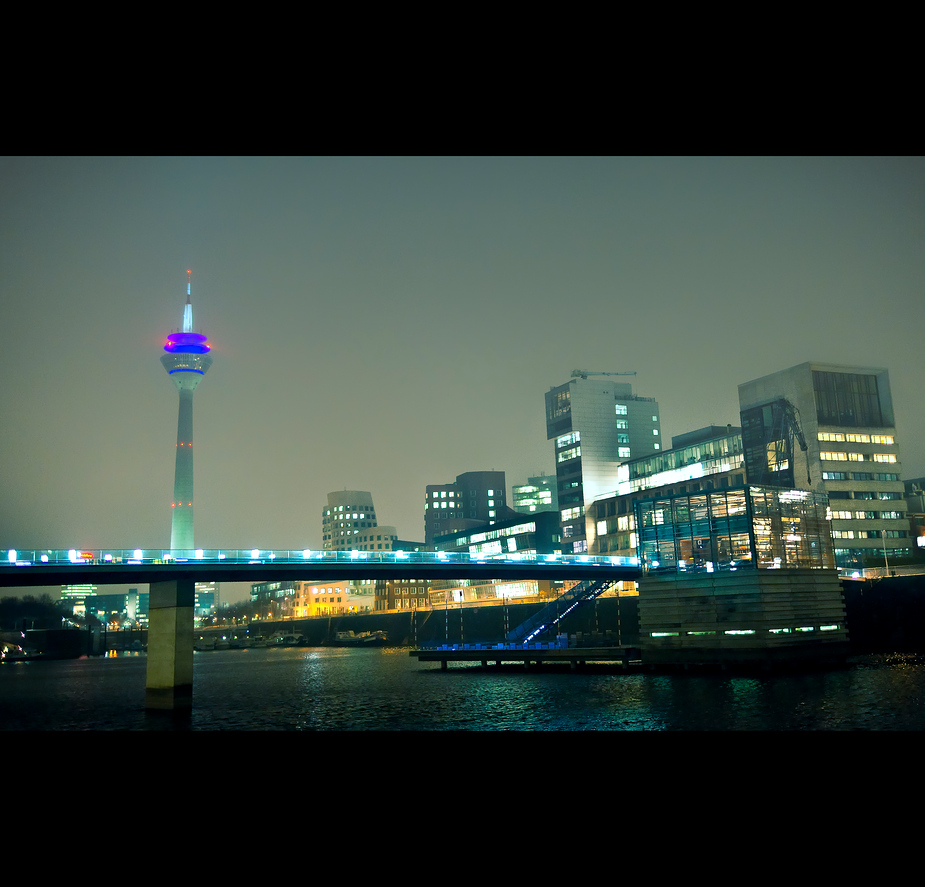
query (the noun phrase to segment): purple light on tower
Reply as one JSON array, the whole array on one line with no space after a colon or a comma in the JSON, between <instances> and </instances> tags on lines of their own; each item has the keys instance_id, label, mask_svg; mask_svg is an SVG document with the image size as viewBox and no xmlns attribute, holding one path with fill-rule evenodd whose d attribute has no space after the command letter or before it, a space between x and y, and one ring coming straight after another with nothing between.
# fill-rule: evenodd
<instances>
[{"instance_id":1,"label":"purple light on tower","mask_svg":"<svg viewBox=\"0 0 925 887\"><path fill-rule=\"evenodd\" d=\"M191 273L188 269L187 300L184 309L182 330L173 332L168 337L160 360L179 389L179 405L174 494L172 503L171 550L191 552L194 548L193 491L193 392L213 362L206 336L192 332Z\"/></svg>"}]
</instances>

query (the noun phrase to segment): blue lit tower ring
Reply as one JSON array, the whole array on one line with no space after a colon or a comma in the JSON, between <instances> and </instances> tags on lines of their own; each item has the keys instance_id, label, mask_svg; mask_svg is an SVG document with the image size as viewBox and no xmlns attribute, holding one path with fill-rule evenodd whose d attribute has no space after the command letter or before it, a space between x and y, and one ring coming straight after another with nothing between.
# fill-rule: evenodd
<instances>
[{"instance_id":1,"label":"blue lit tower ring","mask_svg":"<svg viewBox=\"0 0 925 887\"><path fill-rule=\"evenodd\" d=\"M179 404L174 493L172 503L171 550L192 551L194 547L193 490L193 392L212 363L211 349L206 336L192 331L191 272L188 271L187 301L184 309L182 330L173 332L168 337L160 360L179 390Z\"/></svg>"}]
</instances>

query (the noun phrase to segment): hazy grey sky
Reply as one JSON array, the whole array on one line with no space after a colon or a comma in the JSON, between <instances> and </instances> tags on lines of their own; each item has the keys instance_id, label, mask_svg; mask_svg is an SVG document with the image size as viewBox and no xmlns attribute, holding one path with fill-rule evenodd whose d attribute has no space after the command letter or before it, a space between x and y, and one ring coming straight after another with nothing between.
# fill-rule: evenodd
<instances>
[{"instance_id":1,"label":"hazy grey sky","mask_svg":"<svg viewBox=\"0 0 925 887\"><path fill-rule=\"evenodd\" d=\"M193 270L194 323L213 343L214 364L195 394L196 545L203 547L319 548L326 493L345 488L371 491L380 523L396 525L400 538L423 539L423 488L471 470L504 469L509 487L538 472L554 473L552 443L545 440L544 391L567 380L572 370L636 371L635 392L659 400L664 438L710 424L738 423L737 384L809 360L889 367L905 478L925 475L925 425L922 402L925 164L921 158L576 158L6 158L0 161L0 279L3 328L0 376L0 545L4 547L157 547L169 544L178 396L159 359L166 334L181 324L188 267Z\"/></svg>"}]
</instances>

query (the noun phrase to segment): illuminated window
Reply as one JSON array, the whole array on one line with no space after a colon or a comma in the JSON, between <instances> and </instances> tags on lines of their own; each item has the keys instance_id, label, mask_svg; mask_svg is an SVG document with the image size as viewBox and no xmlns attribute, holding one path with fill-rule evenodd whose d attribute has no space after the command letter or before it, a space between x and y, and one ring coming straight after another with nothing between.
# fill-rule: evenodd
<instances>
[{"instance_id":1,"label":"illuminated window","mask_svg":"<svg viewBox=\"0 0 925 887\"><path fill-rule=\"evenodd\" d=\"M879 454L874 454L873 460L876 462L887 463L896 463L897 459L896 455L890 454L881 454L877 453Z\"/></svg>"},{"instance_id":2,"label":"illuminated window","mask_svg":"<svg viewBox=\"0 0 925 887\"><path fill-rule=\"evenodd\" d=\"M894 437L887 435L871 435L871 440L873 443L887 445L894 445Z\"/></svg>"},{"instance_id":3,"label":"illuminated window","mask_svg":"<svg viewBox=\"0 0 925 887\"><path fill-rule=\"evenodd\" d=\"M618 456L621 458L630 458L631 452L630 447L618 447Z\"/></svg>"},{"instance_id":4,"label":"illuminated window","mask_svg":"<svg viewBox=\"0 0 925 887\"><path fill-rule=\"evenodd\" d=\"M615 404L615 413L618 415L627 415L627 406L622 404Z\"/></svg>"}]
</instances>

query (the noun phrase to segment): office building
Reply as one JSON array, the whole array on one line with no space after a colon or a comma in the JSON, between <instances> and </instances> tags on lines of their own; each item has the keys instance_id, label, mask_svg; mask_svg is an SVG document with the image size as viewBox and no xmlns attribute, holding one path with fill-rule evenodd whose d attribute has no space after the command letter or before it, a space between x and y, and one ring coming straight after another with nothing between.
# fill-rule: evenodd
<instances>
[{"instance_id":1,"label":"office building","mask_svg":"<svg viewBox=\"0 0 925 887\"><path fill-rule=\"evenodd\" d=\"M559 520L556 512L546 511L526 516L521 514L473 529L459 531L435 537L434 550L438 552L464 553L473 558L486 560L516 558L534 562L538 556L558 553L560 549ZM467 580L450 579L432 581L430 588L430 599L433 606L450 602L463 603L532 597L550 597L562 590L562 583L548 580Z\"/></svg>"},{"instance_id":2,"label":"office building","mask_svg":"<svg viewBox=\"0 0 925 887\"><path fill-rule=\"evenodd\" d=\"M563 553L579 553L588 551L587 507L603 494L615 489L617 467L624 462L661 451L661 430L658 405L654 398L637 396L629 383L602 378L606 376L631 375L635 373L595 373L575 370L569 382L552 388L545 394L547 439L555 441L555 450L558 505L560 516Z\"/></svg>"},{"instance_id":3,"label":"office building","mask_svg":"<svg viewBox=\"0 0 925 887\"><path fill-rule=\"evenodd\" d=\"M378 524L372 497L368 491L344 490L328 493L326 506L322 511L322 549L328 551L364 551L383 552L393 550L397 541L397 532L395 526L384 526ZM375 597L375 580L349 580L348 592L351 596L351 606L354 611L364 611L373 608Z\"/></svg>"},{"instance_id":4,"label":"office building","mask_svg":"<svg viewBox=\"0 0 925 887\"><path fill-rule=\"evenodd\" d=\"M358 607L357 600L351 593L349 583L345 581L315 582L288 580L257 583L251 585L251 598L256 611L271 618L303 618L359 612L370 607Z\"/></svg>"},{"instance_id":5,"label":"office building","mask_svg":"<svg viewBox=\"0 0 925 887\"><path fill-rule=\"evenodd\" d=\"M747 482L811 489L828 495L836 564L841 569L886 568L911 559L912 543L906 512L905 492L901 477L901 461L888 373L885 368L808 362L738 385Z\"/></svg>"},{"instance_id":6,"label":"office building","mask_svg":"<svg viewBox=\"0 0 925 887\"><path fill-rule=\"evenodd\" d=\"M614 491L603 495L588 506L589 554L634 557L637 553L637 531L633 503L653 496L696 493L741 486L745 483L741 428L729 425L719 426L713 425L672 437L672 447L657 454L628 461L617 468L617 485Z\"/></svg>"},{"instance_id":7,"label":"office building","mask_svg":"<svg viewBox=\"0 0 925 887\"><path fill-rule=\"evenodd\" d=\"M520 513L529 514L546 511L558 511L558 501L556 483L556 477L543 473L539 476L528 477L526 484L512 487L512 495L513 509Z\"/></svg>"},{"instance_id":8,"label":"office building","mask_svg":"<svg viewBox=\"0 0 925 887\"><path fill-rule=\"evenodd\" d=\"M506 503L506 484L504 471L469 471L458 476L454 483L427 485L424 506L425 545L432 546L436 536L489 524L509 517L511 512Z\"/></svg>"},{"instance_id":9,"label":"office building","mask_svg":"<svg viewBox=\"0 0 925 887\"><path fill-rule=\"evenodd\" d=\"M849 651L844 599L834 564L833 543L825 492L748 484L739 487L653 497L635 502L640 557L646 571L640 580L639 619L643 661L655 665L750 663L768 666L775 662L842 660Z\"/></svg>"},{"instance_id":10,"label":"office building","mask_svg":"<svg viewBox=\"0 0 925 887\"><path fill-rule=\"evenodd\" d=\"M193 392L212 363L211 348L205 335L193 332L191 297L191 272L188 271L187 301L184 307L182 329L171 333L167 339L161 361L179 390L179 403L174 492L172 503L171 550L190 551L194 549L193 444Z\"/></svg>"},{"instance_id":11,"label":"office building","mask_svg":"<svg viewBox=\"0 0 925 887\"><path fill-rule=\"evenodd\" d=\"M327 504L322 510L322 550L345 551L358 550L358 543L369 544L369 531L377 527L377 520L371 493L364 491L343 490L327 494ZM389 536L395 535L390 531ZM378 535L382 535L381 528Z\"/></svg>"}]
</instances>

